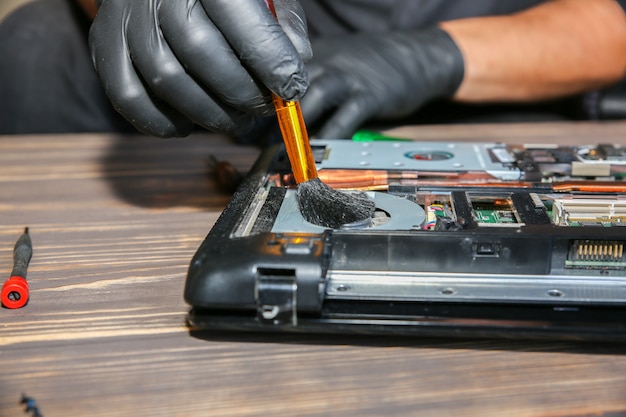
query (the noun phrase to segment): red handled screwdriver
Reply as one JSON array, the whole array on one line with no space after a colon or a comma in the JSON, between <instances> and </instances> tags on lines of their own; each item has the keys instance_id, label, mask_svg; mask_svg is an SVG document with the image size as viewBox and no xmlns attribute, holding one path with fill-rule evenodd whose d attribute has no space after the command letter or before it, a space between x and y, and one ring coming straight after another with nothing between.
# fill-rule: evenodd
<instances>
[{"instance_id":1,"label":"red handled screwdriver","mask_svg":"<svg viewBox=\"0 0 626 417\"><path fill-rule=\"evenodd\" d=\"M14 263L10 278L4 284L0 294L2 305L7 308L12 309L22 308L28 301L29 297L29 288L26 277L27 268L32 255L32 243L27 226L24 232L17 241L14 247L13 255Z\"/></svg>"}]
</instances>

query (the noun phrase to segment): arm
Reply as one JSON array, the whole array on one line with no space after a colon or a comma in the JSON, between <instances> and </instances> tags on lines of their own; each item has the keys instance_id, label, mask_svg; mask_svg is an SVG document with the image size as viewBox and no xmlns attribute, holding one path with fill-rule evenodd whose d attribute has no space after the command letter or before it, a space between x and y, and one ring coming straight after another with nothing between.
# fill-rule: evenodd
<instances>
[{"instance_id":1,"label":"arm","mask_svg":"<svg viewBox=\"0 0 626 417\"><path fill-rule=\"evenodd\" d=\"M622 79L626 74L626 15L615 0L554 0L514 15L464 19L442 23L441 27L451 35L463 53L465 64L465 73L463 81L454 96L454 100L470 102L509 101L528 101L554 98L604 86Z\"/></svg>"}]
</instances>

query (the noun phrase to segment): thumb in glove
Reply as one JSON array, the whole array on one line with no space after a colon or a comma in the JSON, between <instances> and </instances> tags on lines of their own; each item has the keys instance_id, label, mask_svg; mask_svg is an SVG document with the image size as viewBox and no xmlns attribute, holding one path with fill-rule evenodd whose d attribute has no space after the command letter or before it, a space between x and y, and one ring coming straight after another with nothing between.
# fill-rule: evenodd
<instances>
[{"instance_id":1,"label":"thumb in glove","mask_svg":"<svg viewBox=\"0 0 626 417\"><path fill-rule=\"evenodd\" d=\"M414 112L430 100L452 96L462 82L464 74L464 62L462 54L453 39L438 26L416 32L360 33L339 37L321 38L313 42L313 58L307 66L310 79L310 86L301 103L305 120L310 125L317 124L322 116L329 116L315 137L323 138L349 138L365 121L373 119L390 119L404 117Z\"/></svg>"}]
</instances>

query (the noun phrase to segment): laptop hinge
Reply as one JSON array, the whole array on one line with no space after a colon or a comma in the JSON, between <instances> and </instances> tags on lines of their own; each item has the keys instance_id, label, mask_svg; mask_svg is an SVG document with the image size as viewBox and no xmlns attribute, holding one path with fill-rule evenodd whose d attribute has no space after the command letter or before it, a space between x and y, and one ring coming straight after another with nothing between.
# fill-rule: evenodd
<instances>
[{"instance_id":1,"label":"laptop hinge","mask_svg":"<svg viewBox=\"0 0 626 417\"><path fill-rule=\"evenodd\" d=\"M266 270L258 274L256 281L255 290L257 309L257 317L261 324L278 325L286 325L297 326L297 284L295 270L281 270Z\"/></svg>"}]
</instances>

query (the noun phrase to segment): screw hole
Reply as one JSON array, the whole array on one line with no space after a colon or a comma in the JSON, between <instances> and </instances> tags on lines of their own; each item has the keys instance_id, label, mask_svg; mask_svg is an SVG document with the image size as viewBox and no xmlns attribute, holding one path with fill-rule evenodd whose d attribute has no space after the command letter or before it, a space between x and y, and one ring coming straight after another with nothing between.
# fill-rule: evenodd
<instances>
[{"instance_id":1,"label":"screw hole","mask_svg":"<svg viewBox=\"0 0 626 417\"><path fill-rule=\"evenodd\" d=\"M557 289L554 289L547 291L547 294L552 297L561 297L565 294L563 292Z\"/></svg>"}]
</instances>

